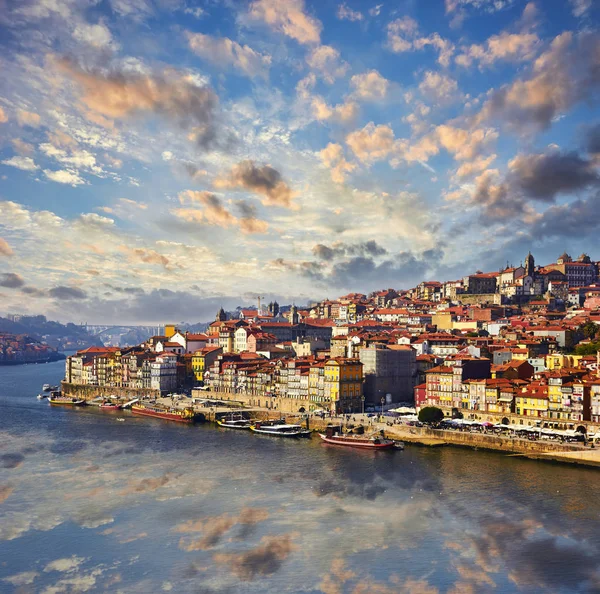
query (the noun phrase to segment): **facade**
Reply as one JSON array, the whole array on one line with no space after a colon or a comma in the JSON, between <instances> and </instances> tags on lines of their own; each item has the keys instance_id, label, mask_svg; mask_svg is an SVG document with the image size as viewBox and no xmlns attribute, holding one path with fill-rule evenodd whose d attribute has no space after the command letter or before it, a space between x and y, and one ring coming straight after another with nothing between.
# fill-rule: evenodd
<instances>
[{"instance_id":1,"label":"facade","mask_svg":"<svg viewBox=\"0 0 600 594\"><path fill-rule=\"evenodd\" d=\"M416 356L416 351L409 346L395 345L380 345L374 344L366 348L360 349L359 358L363 365L363 371L365 379L364 392L365 399L368 404L380 404L381 397L388 398L393 402L411 401L413 397L413 391L417 375Z\"/></svg>"}]
</instances>

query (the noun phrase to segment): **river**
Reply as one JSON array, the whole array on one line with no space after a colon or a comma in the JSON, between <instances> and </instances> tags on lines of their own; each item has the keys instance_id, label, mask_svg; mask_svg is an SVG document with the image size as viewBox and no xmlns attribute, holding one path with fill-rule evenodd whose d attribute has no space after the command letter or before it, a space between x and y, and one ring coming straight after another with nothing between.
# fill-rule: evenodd
<instances>
[{"instance_id":1,"label":"river","mask_svg":"<svg viewBox=\"0 0 600 594\"><path fill-rule=\"evenodd\" d=\"M35 398L43 383L59 383L65 366L62 362L0 368L0 592L65 592L173 592L209 594L243 593L416 594L502 592L600 592L600 471L531 461L499 454L461 449L408 447L404 452L362 452L325 445L316 439L295 441L226 430L207 425L191 427L120 413L102 413L90 407L77 410L54 408Z\"/></svg>"}]
</instances>

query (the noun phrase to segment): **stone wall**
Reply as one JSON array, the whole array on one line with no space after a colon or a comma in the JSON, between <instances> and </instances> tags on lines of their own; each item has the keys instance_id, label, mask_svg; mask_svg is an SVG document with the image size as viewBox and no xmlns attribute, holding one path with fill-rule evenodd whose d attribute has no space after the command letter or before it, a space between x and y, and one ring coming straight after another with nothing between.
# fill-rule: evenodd
<instances>
[{"instance_id":1,"label":"stone wall","mask_svg":"<svg viewBox=\"0 0 600 594\"><path fill-rule=\"evenodd\" d=\"M64 381L61 384L62 393L67 396L72 396L85 399L87 401L99 397L115 396L119 398L130 400L144 397L159 398L161 394L159 390L149 389L121 388L115 387L106 387L83 385L68 383Z\"/></svg>"},{"instance_id":2,"label":"stone wall","mask_svg":"<svg viewBox=\"0 0 600 594\"><path fill-rule=\"evenodd\" d=\"M220 400L239 404L246 407L261 407L284 413L298 413L302 407L307 411L312 403L303 399L286 398L259 396L255 396L243 393L234 393L198 390L196 389L192 391L192 397L196 398Z\"/></svg>"}]
</instances>

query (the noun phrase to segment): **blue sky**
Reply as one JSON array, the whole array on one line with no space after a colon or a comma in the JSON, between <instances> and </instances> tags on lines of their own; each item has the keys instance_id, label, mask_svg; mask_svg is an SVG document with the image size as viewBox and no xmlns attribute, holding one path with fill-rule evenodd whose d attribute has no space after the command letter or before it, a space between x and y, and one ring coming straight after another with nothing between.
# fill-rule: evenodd
<instances>
[{"instance_id":1,"label":"blue sky","mask_svg":"<svg viewBox=\"0 0 600 594\"><path fill-rule=\"evenodd\" d=\"M153 322L209 319L216 305L232 306L262 296L298 302L390 286L406 289L425 279L448 279L522 260L530 248L540 263L553 261L564 250L600 258L594 241L600 227L598 94L600 86L599 11L592 1L448 0L373 2L118 0L30 0L6 3L1 13L0 162L0 289L4 311L44 312L61 319Z\"/></svg>"}]
</instances>

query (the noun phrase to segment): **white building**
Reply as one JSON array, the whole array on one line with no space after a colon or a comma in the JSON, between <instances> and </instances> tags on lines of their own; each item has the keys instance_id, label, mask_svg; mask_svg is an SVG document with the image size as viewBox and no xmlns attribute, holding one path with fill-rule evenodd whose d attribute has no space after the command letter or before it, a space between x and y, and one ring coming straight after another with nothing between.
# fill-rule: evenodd
<instances>
[{"instance_id":1,"label":"white building","mask_svg":"<svg viewBox=\"0 0 600 594\"><path fill-rule=\"evenodd\" d=\"M177 389L177 359L176 355L169 353L164 353L156 358L150 365L151 372L150 383L150 388L158 390L162 392L171 392Z\"/></svg>"}]
</instances>

